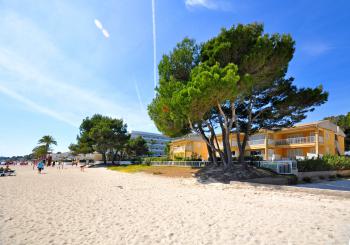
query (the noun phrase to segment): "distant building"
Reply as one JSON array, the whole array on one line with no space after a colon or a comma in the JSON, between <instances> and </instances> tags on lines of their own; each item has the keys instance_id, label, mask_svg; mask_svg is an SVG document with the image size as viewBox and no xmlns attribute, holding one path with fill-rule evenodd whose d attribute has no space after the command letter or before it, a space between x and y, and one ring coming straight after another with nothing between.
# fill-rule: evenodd
<instances>
[{"instance_id":1,"label":"distant building","mask_svg":"<svg viewBox=\"0 0 350 245\"><path fill-rule=\"evenodd\" d=\"M131 138L135 138L139 136L141 136L147 143L149 150L152 154L152 156L160 156L165 155L165 148L167 143L171 141L171 139L161 134L152 133L146 132L136 131L132 131L131 134Z\"/></svg>"}]
</instances>

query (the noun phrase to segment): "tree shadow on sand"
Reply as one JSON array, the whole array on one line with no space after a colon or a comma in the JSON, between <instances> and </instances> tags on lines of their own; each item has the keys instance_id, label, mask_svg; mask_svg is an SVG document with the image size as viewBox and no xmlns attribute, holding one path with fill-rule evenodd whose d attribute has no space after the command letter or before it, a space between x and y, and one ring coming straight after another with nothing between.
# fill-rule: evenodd
<instances>
[{"instance_id":1,"label":"tree shadow on sand","mask_svg":"<svg viewBox=\"0 0 350 245\"><path fill-rule=\"evenodd\" d=\"M209 165L199 170L195 175L199 183L207 184L214 183L221 183L228 184L233 181L243 182L248 183L273 184L277 185L282 184L293 184L294 176L282 176L275 173L266 169L257 168L257 167L249 165L246 167L240 164L234 164L231 168L225 169L220 166Z\"/></svg>"}]
</instances>

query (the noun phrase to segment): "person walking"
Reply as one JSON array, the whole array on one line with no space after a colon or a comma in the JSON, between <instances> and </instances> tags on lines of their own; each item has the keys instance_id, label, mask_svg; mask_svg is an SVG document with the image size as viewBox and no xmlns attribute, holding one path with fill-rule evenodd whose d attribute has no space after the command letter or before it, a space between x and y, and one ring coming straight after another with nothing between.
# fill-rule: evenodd
<instances>
[{"instance_id":1,"label":"person walking","mask_svg":"<svg viewBox=\"0 0 350 245\"><path fill-rule=\"evenodd\" d=\"M41 161L37 164L38 174L41 174L41 172L44 168L44 164L45 164L44 160Z\"/></svg>"},{"instance_id":2,"label":"person walking","mask_svg":"<svg viewBox=\"0 0 350 245\"><path fill-rule=\"evenodd\" d=\"M79 162L80 166L80 171L83 172L85 171L86 162L81 162L83 161Z\"/></svg>"}]
</instances>

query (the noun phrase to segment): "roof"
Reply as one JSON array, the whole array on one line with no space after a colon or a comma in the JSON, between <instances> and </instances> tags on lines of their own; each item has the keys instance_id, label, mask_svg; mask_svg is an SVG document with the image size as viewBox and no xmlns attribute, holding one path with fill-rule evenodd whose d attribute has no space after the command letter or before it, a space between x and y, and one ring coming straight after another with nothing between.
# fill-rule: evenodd
<instances>
[{"instance_id":1,"label":"roof","mask_svg":"<svg viewBox=\"0 0 350 245\"><path fill-rule=\"evenodd\" d=\"M170 138L162 134L148 132L140 131L131 131L131 133L129 134L134 135L139 135L143 136L141 135L147 136L145 135L150 136L155 136L169 139Z\"/></svg>"},{"instance_id":2,"label":"roof","mask_svg":"<svg viewBox=\"0 0 350 245\"><path fill-rule=\"evenodd\" d=\"M299 123L294 126L290 128L285 128L281 130L287 130L293 128L294 130L294 128L313 127L317 127L327 129L332 131L336 134L345 137L345 134L341 128L329 120L322 120L313 122L305 123Z\"/></svg>"},{"instance_id":3,"label":"roof","mask_svg":"<svg viewBox=\"0 0 350 245\"><path fill-rule=\"evenodd\" d=\"M176 142L184 140L200 141L202 141L202 137L196 134L187 134L187 135L180 137L172 139L172 142Z\"/></svg>"}]
</instances>

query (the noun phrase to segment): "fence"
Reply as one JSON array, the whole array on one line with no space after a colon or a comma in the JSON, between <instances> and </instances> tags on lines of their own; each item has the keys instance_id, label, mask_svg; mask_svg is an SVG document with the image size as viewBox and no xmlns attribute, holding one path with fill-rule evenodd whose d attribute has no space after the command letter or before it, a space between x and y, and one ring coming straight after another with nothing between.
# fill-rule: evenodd
<instances>
[{"instance_id":1,"label":"fence","mask_svg":"<svg viewBox=\"0 0 350 245\"><path fill-rule=\"evenodd\" d=\"M258 167L271 169L273 171L279 174L298 174L297 163L296 161L289 160L287 161L263 161L255 162L255 165Z\"/></svg>"},{"instance_id":2,"label":"fence","mask_svg":"<svg viewBox=\"0 0 350 245\"><path fill-rule=\"evenodd\" d=\"M191 167L204 167L211 163L208 161L152 161L151 160L150 165L155 166L174 166Z\"/></svg>"},{"instance_id":3,"label":"fence","mask_svg":"<svg viewBox=\"0 0 350 245\"><path fill-rule=\"evenodd\" d=\"M271 170L279 174L297 174L298 172L297 166L297 162L292 160L288 160L284 161L256 161L250 162L257 167L266 168ZM151 160L150 165L155 166L172 166L193 167L204 167L210 164L212 162L206 161L152 161Z\"/></svg>"}]
</instances>

